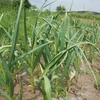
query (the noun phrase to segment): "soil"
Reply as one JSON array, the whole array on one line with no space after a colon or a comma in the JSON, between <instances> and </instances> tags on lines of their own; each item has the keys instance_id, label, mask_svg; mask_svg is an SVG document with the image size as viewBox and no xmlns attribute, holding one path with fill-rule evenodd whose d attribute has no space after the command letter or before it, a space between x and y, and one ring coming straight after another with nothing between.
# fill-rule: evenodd
<instances>
[{"instance_id":1,"label":"soil","mask_svg":"<svg viewBox=\"0 0 100 100\"><path fill-rule=\"evenodd\" d=\"M100 100L100 90L98 90L95 88L93 75L88 75L90 74L86 75L81 75L78 77L78 81L77 84L72 85L72 88L69 94L69 100Z\"/></svg>"},{"instance_id":2,"label":"soil","mask_svg":"<svg viewBox=\"0 0 100 100\"><path fill-rule=\"evenodd\" d=\"M69 93L68 94L68 99L67 98L63 100L99 100L100 100L100 87L98 90L96 87L93 75L92 74L88 72L87 74L80 73L79 77L78 75L78 79L77 84L74 78L72 81L71 88L71 89ZM22 76L23 84L23 99L21 100L43 100L42 94L39 91L35 82L35 92L32 92L31 89L30 80L28 75L26 73L23 78ZM14 96L15 100L18 100L19 95L20 87L19 83L16 81L15 80L15 85ZM100 62L94 62L92 65L93 70L98 71L100 71ZM0 100L8 100L6 99L1 95L0 96ZM96 77L100 78L100 75L98 74L96 74ZM84 71L84 68L81 68L82 71ZM58 100L62 100L64 99L60 99ZM98 86L100 86L99 84Z\"/></svg>"}]
</instances>

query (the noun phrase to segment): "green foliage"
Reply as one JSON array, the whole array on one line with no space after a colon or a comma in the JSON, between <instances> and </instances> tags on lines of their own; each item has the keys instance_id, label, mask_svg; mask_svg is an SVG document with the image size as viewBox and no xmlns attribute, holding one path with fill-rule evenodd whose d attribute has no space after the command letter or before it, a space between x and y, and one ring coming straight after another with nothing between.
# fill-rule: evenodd
<instances>
[{"instance_id":1,"label":"green foliage","mask_svg":"<svg viewBox=\"0 0 100 100\"><path fill-rule=\"evenodd\" d=\"M14 7L18 8L20 4L20 0L14 0L13 3L13 7Z\"/></svg>"},{"instance_id":2,"label":"green foliage","mask_svg":"<svg viewBox=\"0 0 100 100\"><path fill-rule=\"evenodd\" d=\"M0 0L0 9L3 7L8 7L12 5L12 0Z\"/></svg>"},{"instance_id":3,"label":"green foliage","mask_svg":"<svg viewBox=\"0 0 100 100\"><path fill-rule=\"evenodd\" d=\"M26 8L30 8L31 6L30 2L27 0L24 1L24 5Z\"/></svg>"},{"instance_id":4,"label":"green foliage","mask_svg":"<svg viewBox=\"0 0 100 100\"><path fill-rule=\"evenodd\" d=\"M46 9L45 12L50 13L50 10L48 9Z\"/></svg>"},{"instance_id":5,"label":"green foliage","mask_svg":"<svg viewBox=\"0 0 100 100\"><path fill-rule=\"evenodd\" d=\"M18 8L20 4L20 0L14 0L13 3L13 7L14 7ZM30 8L31 6L31 5L28 0L26 0L24 1L24 5L26 8Z\"/></svg>"},{"instance_id":6,"label":"green foliage","mask_svg":"<svg viewBox=\"0 0 100 100\"><path fill-rule=\"evenodd\" d=\"M94 24L85 23L79 20L72 18L70 13L66 13L66 15L61 17L59 13L54 13L46 11L42 12L41 10L36 11L32 11L30 12L24 5L24 9L22 9L23 7L23 0L21 0L19 10L17 15L17 10L6 11L7 13L3 13L3 14L0 18L0 36L2 35L3 38L0 37L1 41L0 46L1 44L0 51L0 84L4 89L0 89L0 93L6 98L10 100L14 100L14 81L15 77L13 76L20 75L15 73L18 72L22 74L23 69L29 76L30 78L30 83L32 87L32 91L35 91L34 84L35 80L38 85L39 90L43 94L44 100L55 100L61 97L63 98L67 96L67 91L70 91L71 85L71 79L73 78L71 74L71 69L75 69L75 74L74 76L78 75L79 69L80 64L83 63L82 64L86 63L89 67L94 76L95 77L95 76L91 68L89 61L92 63L93 59L93 55L96 53L100 53L100 51L96 47L98 44L100 40L100 31L99 24L92 23ZM20 80L20 88L19 99L21 100L23 95L23 81ZM35 77L39 77L36 80ZM14 18L12 17L14 14ZM96 79L95 78L96 83L97 83ZM90 52L90 57L89 55ZM7 92L4 91L6 90Z\"/></svg>"},{"instance_id":7,"label":"green foliage","mask_svg":"<svg viewBox=\"0 0 100 100\"><path fill-rule=\"evenodd\" d=\"M56 9L57 12L65 12L66 11L65 7L60 5L61 6L57 6Z\"/></svg>"},{"instance_id":8,"label":"green foliage","mask_svg":"<svg viewBox=\"0 0 100 100\"><path fill-rule=\"evenodd\" d=\"M99 15L95 15L91 12L81 13L77 13L73 12L72 14L71 12L71 16L78 18L83 18L95 20L100 20L100 16Z\"/></svg>"},{"instance_id":9,"label":"green foliage","mask_svg":"<svg viewBox=\"0 0 100 100\"><path fill-rule=\"evenodd\" d=\"M33 10L37 9L36 5L31 5L31 9Z\"/></svg>"}]
</instances>

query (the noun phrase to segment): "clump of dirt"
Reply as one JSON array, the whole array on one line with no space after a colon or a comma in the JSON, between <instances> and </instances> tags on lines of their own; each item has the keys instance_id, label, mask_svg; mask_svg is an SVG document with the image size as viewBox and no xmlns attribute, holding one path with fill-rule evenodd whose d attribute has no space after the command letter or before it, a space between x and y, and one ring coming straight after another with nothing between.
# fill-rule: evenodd
<instances>
[{"instance_id":1,"label":"clump of dirt","mask_svg":"<svg viewBox=\"0 0 100 100\"><path fill-rule=\"evenodd\" d=\"M81 66L81 70L84 71L85 71L89 74L82 75L82 74L78 76L78 81L76 84L73 79L72 81L72 85L71 90L68 97L69 97L69 100L100 100L100 89L97 89L97 85L96 87L95 82L93 75L89 72L89 68L84 68L86 67ZM100 71L100 62L96 61L92 63L91 68L95 71ZM98 78L96 79L100 79L100 74L96 73L95 76ZM100 85L99 83L98 86Z\"/></svg>"},{"instance_id":2,"label":"clump of dirt","mask_svg":"<svg viewBox=\"0 0 100 100\"><path fill-rule=\"evenodd\" d=\"M94 79L93 75L92 75L86 74L88 75L82 75L78 76L78 82L77 83L72 85L72 88L69 94L69 100L100 100L100 91L95 88L94 85ZM100 78L100 74L98 77Z\"/></svg>"},{"instance_id":3,"label":"clump of dirt","mask_svg":"<svg viewBox=\"0 0 100 100\"><path fill-rule=\"evenodd\" d=\"M94 61L96 62L93 62L91 67L92 67L93 70L100 70L100 62Z\"/></svg>"}]
</instances>

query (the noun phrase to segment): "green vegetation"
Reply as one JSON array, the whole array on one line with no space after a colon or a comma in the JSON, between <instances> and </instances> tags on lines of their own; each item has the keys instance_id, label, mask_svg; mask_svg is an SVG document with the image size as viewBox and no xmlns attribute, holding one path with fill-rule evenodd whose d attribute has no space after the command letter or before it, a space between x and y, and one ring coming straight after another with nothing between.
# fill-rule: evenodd
<instances>
[{"instance_id":1,"label":"green vegetation","mask_svg":"<svg viewBox=\"0 0 100 100\"><path fill-rule=\"evenodd\" d=\"M5 6L8 7L12 5L12 1L10 0L0 0L0 8L5 7Z\"/></svg>"},{"instance_id":2,"label":"green vegetation","mask_svg":"<svg viewBox=\"0 0 100 100\"><path fill-rule=\"evenodd\" d=\"M71 16L78 18L82 18L95 20L100 20L100 15L96 15L92 12L87 12L83 13L75 12L77 13L73 12L72 11Z\"/></svg>"},{"instance_id":3,"label":"green vegetation","mask_svg":"<svg viewBox=\"0 0 100 100\"><path fill-rule=\"evenodd\" d=\"M0 88L0 92L3 96L9 100L14 100L14 80L16 79L16 75L18 75L24 70L30 77L30 83L32 87L33 95L35 90L34 85L35 87L34 83L36 82L41 93L43 94L44 100L58 100L58 97L66 97L71 88L71 80L74 76L78 76L79 69L79 65L83 64L85 63L90 69L95 79L96 84L97 86L97 81L95 77L94 73L90 65L93 62L95 53L99 55L100 53L98 45L100 41L100 28L99 24L92 23L92 24L80 21L71 17L72 13L67 13L63 16L59 13L55 13L49 12L48 14L48 11L44 12L41 11L45 4L42 6L41 10L36 10L38 11L32 10L30 11L24 7L22 6L24 5L23 0L21 0L19 10L9 8L9 10L0 9L0 64L0 87L4 88ZM20 80L20 87L19 100L22 100L23 92L23 85L21 79ZM71 69L74 69L76 73L73 77L70 73ZM35 80L34 76L38 76L37 80L36 78ZM36 74L36 70L38 70L38 74Z\"/></svg>"},{"instance_id":4,"label":"green vegetation","mask_svg":"<svg viewBox=\"0 0 100 100\"><path fill-rule=\"evenodd\" d=\"M57 6L56 9L57 12L66 12L66 11L65 7L60 5L61 6Z\"/></svg>"},{"instance_id":5,"label":"green vegetation","mask_svg":"<svg viewBox=\"0 0 100 100\"><path fill-rule=\"evenodd\" d=\"M12 6L13 8L17 8L17 10L20 4L20 0L0 0L0 8L3 8L7 7L7 8ZM24 0L24 5L26 8L30 8L31 6L30 2L28 0Z\"/></svg>"}]
</instances>

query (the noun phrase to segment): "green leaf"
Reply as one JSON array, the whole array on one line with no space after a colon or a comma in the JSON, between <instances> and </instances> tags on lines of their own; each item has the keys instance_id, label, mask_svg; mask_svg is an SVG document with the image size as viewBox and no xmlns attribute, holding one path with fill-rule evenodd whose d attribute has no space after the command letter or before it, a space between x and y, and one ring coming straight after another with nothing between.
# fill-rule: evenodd
<instances>
[{"instance_id":1,"label":"green leaf","mask_svg":"<svg viewBox=\"0 0 100 100\"><path fill-rule=\"evenodd\" d=\"M0 57L4 65L4 69L6 70L5 73L6 71L5 75L6 73L6 79L7 81L6 86L7 84L10 88L10 90L8 90L10 93L10 97L13 97L14 90L14 86L12 76L10 71L8 67L8 65L2 56L0 52Z\"/></svg>"},{"instance_id":2,"label":"green leaf","mask_svg":"<svg viewBox=\"0 0 100 100\"><path fill-rule=\"evenodd\" d=\"M13 65L19 60L25 57L35 51L51 43L53 43L53 41L52 41L48 43L46 43L36 48L31 50L27 53L22 55L15 60L12 64L11 67Z\"/></svg>"},{"instance_id":3,"label":"green leaf","mask_svg":"<svg viewBox=\"0 0 100 100\"><path fill-rule=\"evenodd\" d=\"M11 67L11 62L12 62L14 58L14 54L16 47L18 36L19 30L19 26L20 20L22 9L23 0L21 0L20 3L20 5L17 18L15 27L12 41L12 46L10 54L8 63L8 67L11 68L12 66Z\"/></svg>"},{"instance_id":4,"label":"green leaf","mask_svg":"<svg viewBox=\"0 0 100 100\"><path fill-rule=\"evenodd\" d=\"M58 100L54 98L53 98L50 100Z\"/></svg>"},{"instance_id":5,"label":"green leaf","mask_svg":"<svg viewBox=\"0 0 100 100\"><path fill-rule=\"evenodd\" d=\"M12 45L3 45L5 46L1 46L0 49L0 53L1 53L7 48L12 47Z\"/></svg>"},{"instance_id":6,"label":"green leaf","mask_svg":"<svg viewBox=\"0 0 100 100\"><path fill-rule=\"evenodd\" d=\"M4 30L8 37L12 40L12 38L9 33L8 31L7 33L7 31L4 27L0 25L0 27Z\"/></svg>"},{"instance_id":7,"label":"green leaf","mask_svg":"<svg viewBox=\"0 0 100 100\"><path fill-rule=\"evenodd\" d=\"M44 78L44 88L46 95L47 100L52 100L51 97L51 87L50 82L47 76L42 77Z\"/></svg>"},{"instance_id":8,"label":"green leaf","mask_svg":"<svg viewBox=\"0 0 100 100\"><path fill-rule=\"evenodd\" d=\"M5 88L6 88L6 84L4 80L4 76L0 71L0 84Z\"/></svg>"},{"instance_id":9,"label":"green leaf","mask_svg":"<svg viewBox=\"0 0 100 100\"><path fill-rule=\"evenodd\" d=\"M0 93L9 100L10 100L10 96L5 93L2 89L0 89Z\"/></svg>"}]
</instances>

